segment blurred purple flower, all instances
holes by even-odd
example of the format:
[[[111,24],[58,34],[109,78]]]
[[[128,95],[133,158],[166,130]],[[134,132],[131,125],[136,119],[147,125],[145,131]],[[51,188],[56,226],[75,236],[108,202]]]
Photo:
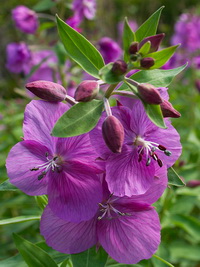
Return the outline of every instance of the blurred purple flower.
[[[181,154],[181,147],[179,134],[177,132],[171,124],[169,120],[165,119],[166,124],[168,128],[167,129],[163,129],[156,126],[150,121],[146,114],[143,106],[141,102],[135,100],[132,109],[127,108],[123,106],[116,107],[112,109],[113,116],[117,117],[124,127],[125,135],[124,142],[121,153],[112,153],[107,147],[102,136],[102,124],[105,119],[105,113],[102,117],[95,128],[90,133],[91,141],[100,157],[105,160],[106,168],[106,180],[108,184],[109,190],[118,196],[130,196],[140,194],[142,194],[148,190],[152,183],[155,173],[155,169],[157,165],[161,167],[165,165],[168,167],[172,166]]]
[[[21,73],[28,74],[30,70],[31,53],[27,45],[23,42],[19,43],[11,43],[7,45],[6,50],[7,61],[6,66],[9,71],[15,73]]]
[[[160,242],[160,224],[158,215],[153,207],[149,206],[153,203],[162,195],[167,183],[166,168],[162,170],[159,169],[151,187],[145,194],[129,198],[125,197],[120,198],[110,194],[105,185],[104,186],[104,201],[101,203],[98,211],[92,219],[78,223],[73,223],[68,221],[64,221],[55,216],[49,207],[46,207],[42,216],[40,230],[48,245],[63,253],[70,253],[68,254],[78,253],[88,249],[96,244],[100,244],[112,258],[121,263],[134,264],[141,260],[150,258],[156,251]]]
[[[103,37],[103,39],[102,37],[98,43],[99,49],[99,50],[103,57],[106,64],[110,62],[112,62],[120,58],[122,54],[122,51],[119,45],[115,41],[108,37]]]
[[[96,9],[96,0],[74,0],[72,4],[72,8],[76,15],[77,16],[82,20],[84,17],[90,20],[91,20],[95,17]]]
[[[10,182],[27,194],[32,195],[39,195],[48,194],[49,202],[49,206],[56,215],[63,219],[78,222],[90,219],[96,212],[98,208],[98,204],[102,199],[102,192],[100,180],[96,174],[100,172],[99,167],[94,162],[96,156],[90,143],[88,134],[81,135],[76,137],[64,138],[58,138],[50,135],[52,129],[55,123],[58,119],[68,108],[66,104],[60,103],[54,103],[36,100],[34,100],[26,107],[23,127],[24,137],[24,141],[18,143],[12,148],[7,158],[6,165]]]
[[[44,61],[28,80],[28,82],[36,81],[39,80],[54,81],[55,75],[58,80],[59,80],[59,77],[57,77],[54,68],[57,63],[57,58],[55,54],[52,50],[43,50],[39,51],[34,51],[32,52],[32,56],[31,67],[35,66],[39,64],[44,60]]]
[[[12,18],[15,23],[15,25],[17,28],[23,32],[30,34],[34,34],[36,31],[38,27],[38,21],[37,14],[32,10],[26,7],[26,6],[21,5],[12,10]]]
[[[66,23],[70,26],[75,30],[79,32],[81,32],[81,28],[80,30],[79,26],[82,21],[81,17],[76,13],[71,17],[69,17],[66,21]]]

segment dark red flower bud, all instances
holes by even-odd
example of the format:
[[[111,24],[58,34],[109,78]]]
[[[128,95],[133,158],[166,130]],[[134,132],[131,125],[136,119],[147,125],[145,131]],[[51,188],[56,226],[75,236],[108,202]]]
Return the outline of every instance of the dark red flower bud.
[[[124,130],[123,126],[119,120],[115,117],[111,115],[107,117],[103,123],[102,128],[102,132],[104,140],[109,149],[114,153],[120,153],[121,151],[124,139]]]
[[[90,101],[95,98],[99,91],[99,85],[97,81],[91,80],[86,80],[82,82],[81,82],[77,88],[75,94],[75,100],[81,102],[86,102]]]
[[[138,92],[143,101],[149,104],[160,104],[164,101],[163,100],[158,90],[153,85],[146,83],[142,83],[137,86]]]
[[[60,102],[64,100],[67,93],[65,88],[61,85],[53,82],[48,81],[44,81],[40,80],[42,81],[37,81],[31,82],[26,84],[26,88],[38,97],[45,100],[49,101],[53,101]]]
[[[159,34],[152,36],[147,37],[142,40],[139,45],[139,50],[146,42],[150,41],[151,43],[150,51],[148,52],[153,52],[157,51],[165,35],[166,34],[163,33]]]
[[[199,93],[200,93],[200,79],[199,79],[195,81],[195,85]]]
[[[129,54],[136,54],[139,50],[139,43],[138,42],[134,42],[130,45],[129,50]]]
[[[169,101],[165,100],[160,104],[160,106],[164,117],[166,117],[179,118],[181,115],[172,105]]]
[[[117,75],[121,75],[126,73],[127,69],[127,65],[126,62],[125,62],[122,60],[118,60],[113,63],[112,72]]]
[[[151,67],[155,64],[155,60],[154,59],[150,57],[146,57],[146,58],[141,59],[140,63],[141,67],[146,68],[147,69]]]
[[[186,185],[187,187],[194,188],[200,186],[200,180],[190,180],[192,181],[188,181]]]

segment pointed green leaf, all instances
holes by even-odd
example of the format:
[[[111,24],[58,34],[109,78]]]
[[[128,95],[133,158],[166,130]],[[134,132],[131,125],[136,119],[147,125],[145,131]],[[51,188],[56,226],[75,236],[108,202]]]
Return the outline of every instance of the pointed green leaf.
[[[137,81],[135,82],[144,83],[148,83],[153,85],[156,87],[166,87],[172,82],[173,78],[186,68],[187,64],[186,62],[186,64],[177,68],[166,70],[144,70],[137,72],[131,76],[130,75],[130,79]],[[128,90],[128,86],[125,84],[122,85],[122,86],[117,89],[121,90]]]
[[[166,128],[165,121],[164,123],[162,112],[160,106],[161,105],[156,105],[148,104],[142,101],[142,98],[141,100],[145,109],[147,115],[152,122],[157,126],[161,128]],[[133,93],[139,97],[137,98],[140,98],[139,93],[138,95],[136,87],[128,82],[127,81],[131,79],[126,79],[126,83]]]
[[[124,79],[124,75],[117,75],[112,72],[113,63],[110,63],[106,65],[99,71],[99,75],[101,79],[105,82],[109,84],[115,84],[122,81]]]
[[[5,225],[18,223],[30,221],[36,220],[40,220],[40,217],[42,216],[20,216],[16,217],[7,219],[0,220],[0,225]]]
[[[162,111],[161,110],[160,105],[155,105],[144,103],[143,102],[147,115],[152,122],[157,126],[161,128],[167,128],[163,119]]]
[[[150,68],[149,69],[149,70],[153,69],[157,69],[163,66],[172,56],[175,53],[176,49],[180,46],[178,45],[174,45],[176,46],[172,46],[156,52],[151,53],[146,55],[146,57],[150,57],[154,59],[155,60],[155,64]]]
[[[83,252],[78,254],[72,254],[71,257],[73,263],[73,267],[104,267],[106,263],[108,255],[107,254],[102,247],[99,248],[97,252],[96,250],[96,246],[95,246]]]
[[[123,43],[124,57],[124,61],[126,61],[126,63],[129,59],[129,51],[128,51],[131,44],[131,43],[135,41],[135,34],[132,30],[128,22],[127,18],[125,18],[124,22],[123,39]]]
[[[156,34],[158,24],[162,10],[165,7],[163,6],[162,6],[147,19],[138,29],[135,33],[136,37],[136,41],[140,42],[141,41],[146,37],[151,36]]]
[[[79,103],[70,108],[69,110],[62,115],[55,125],[53,129],[52,134],[53,136],[62,137],[68,137],[80,135],[84,133],[88,132],[93,129],[96,125],[101,115],[103,108],[103,101],[97,100],[91,100],[93,101],[83,103]]]
[[[140,49],[138,52],[139,53],[143,55],[144,55],[148,54],[151,46],[151,42],[149,41],[145,43],[144,44]]]
[[[99,78],[98,71],[104,66],[104,62],[102,57],[98,50],[83,36],[75,30],[68,25],[62,20],[57,16],[57,24],[60,37],[68,55],[69,56],[75,61],[87,72],[91,75],[97,78]]]
[[[35,245],[28,241],[24,239],[18,235],[14,233],[13,236],[15,244],[20,253],[29,267],[57,267],[57,265],[53,259],[44,251]]]
[[[185,186],[185,183],[184,182],[172,167],[171,166],[168,170],[168,184],[171,185],[179,187],[184,186]]]
[[[4,182],[0,184],[0,191],[16,191],[19,189],[17,188],[8,181],[10,180],[7,180],[5,181]]]

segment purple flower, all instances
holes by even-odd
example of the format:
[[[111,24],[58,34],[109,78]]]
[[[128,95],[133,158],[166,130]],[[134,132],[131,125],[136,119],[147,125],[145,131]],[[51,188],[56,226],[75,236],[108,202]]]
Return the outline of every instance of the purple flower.
[[[9,71],[15,73],[21,73],[21,72],[25,74],[29,73],[30,69],[31,53],[28,47],[25,43],[21,42],[22,43],[11,43],[7,45],[6,50],[7,61],[6,66]]]
[[[28,80],[28,82],[36,81],[39,80],[54,81],[54,74],[58,79],[60,78],[56,76],[57,75],[55,72],[54,67],[57,63],[57,58],[54,52],[50,50],[43,50],[39,51],[33,51],[32,54],[32,58],[31,65],[32,67],[37,65],[40,64],[39,68],[36,70]],[[44,60],[45,61],[41,64],[42,60]]]
[[[125,197],[120,198],[110,194],[104,184],[104,199],[100,206],[98,211],[92,219],[78,223],[69,222],[62,220],[55,215],[47,205],[42,216],[40,230],[48,245],[61,252],[70,254],[77,253],[84,251],[96,244],[100,244],[112,258],[121,263],[132,264],[136,263],[141,260],[150,258],[156,251],[160,242],[160,224],[158,215],[153,207],[149,206],[153,203],[160,197],[166,187],[167,179],[166,172],[166,168],[157,170],[156,176],[152,185],[146,193],[142,195],[129,198]]]
[[[20,30],[23,32],[30,34],[34,34],[38,27],[38,21],[37,14],[32,10],[31,10],[25,6],[21,5],[12,10],[12,18],[15,23],[15,26]]]
[[[106,180],[108,184],[109,190],[118,196],[130,196],[140,194],[142,194],[148,190],[152,183],[155,173],[155,169],[158,165],[162,168],[164,164],[168,167],[173,165],[180,155],[181,151],[180,137],[171,124],[169,120],[165,120],[168,129],[162,129],[156,126],[150,121],[145,112],[142,103],[139,101],[135,101],[132,110],[123,106],[116,107],[112,109],[113,115],[119,119],[123,126],[125,131],[125,135],[124,142],[121,153],[115,154],[108,149],[102,137],[102,124],[105,119],[105,113],[101,118],[95,129],[90,132],[91,141],[100,157],[105,160],[106,166]]]
[[[82,21],[81,17],[76,13],[74,15],[66,20],[66,23],[74,29],[79,32],[81,31],[79,27],[79,26]]]
[[[91,20],[95,17],[96,9],[96,0],[74,0],[72,6],[73,11],[78,15],[81,20],[82,20],[84,16],[86,18],[90,20]]]
[[[121,57],[122,51],[120,47],[115,41],[108,37],[102,37],[98,43],[99,48],[100,52],[102,55],[104,59],[106,64],[110,62],[111,62],[115,61]]]
[[[96,173],[99,173],[100,169],[97,165],[93,163],[96,156],[90,143],[88,134],[75,137],[65,138],[60,138],[52,137],[50,133],[57,119],[68,109],[66,104],[60,103],[53,103],[42,101],[33,100],[26,108],[23,128],[24,136],[24,141],[18,143],[12,148],[8,156],[6,164],[10,182],[29,195],[39,195],[48,194],[49,201],[49,205],[53,212],[61,218],[76,222],[90,219],[98,209],[98,203],[102,200],[101,185],[100,181]]]

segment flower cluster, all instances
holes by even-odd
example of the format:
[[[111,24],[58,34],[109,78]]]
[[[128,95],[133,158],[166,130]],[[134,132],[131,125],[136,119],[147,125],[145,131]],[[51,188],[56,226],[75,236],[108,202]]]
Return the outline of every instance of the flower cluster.
[[[95,57],[100,57],[99,61],[103,68],[98,73],[102,80],[86,80],[81,82],[76,90],[74,98],[66,94],[65,88],[59,84],[43,80],[27,83],[26,88],[39,97],[45,100],[32,100],[26,107],[23,127],[24,139],[14,146],[9,153],[6,163],[7,171],[11,183],[30,195],[48,195],[48,201],[41,218],[40,230],[48,245],[61,252],[69,254],[82,252],[96,245],[97,250],[100,244],[112,258],[121,263],[134,264],[143,259],[149,259],[156,251],[160,242],[160,224],[158,215],[152,204],[158,200],[167,186],[167,169],[172,166],[181,154],[181,147],[179,135],[171,124],[169,117],[179,117],[180,115],[173,107],[169,101],[169,96],[165,87],[156,87],[148,83],[140,83],[126,76],[131,70],[141,69],[146,71],[157,64],[154,54],[158,50],[164,34],[146,36],[141,40],[131,41],[126,52],[127,62],[120,59],[105,65],[100,54],[90,45],[90,49],[94,49]],[[106,50],[114,51],[117,55],[122,52],[109,40],[104,38],[100,46]],[[72,133],[56,135],[54,131],[58,122],[62,121],[59,131],[64,132],[66,124]],[[161,126],[155,124],[147,108],[154,108],[154,117],[161,118]],[[86,10],[80,9],[84,16],[88,16],[88,8],[93,8],[92,1],[81,1],[87,6]],[[132,92],[124,90],[120,92],[116,85],[121,81],[130,88]],[[116,91],[117,105],[113,107],[109,104],[109,99]],[[78,35],[80,43],[85,41],[78,32],[73,31],[74,36]],[[106,92],[101,91],[103,85],[111,83]],[[90,65],[92,59],[88,53],[85,61]],[[82,126],[81,133],[76,131]],[[91,128],[87,128],[87,124],[92,124]],[[87,73],[91,74],[90,66]],[[108,62],[114,58],[107,58]],[[81,116],[87,119],[81,120]]]

